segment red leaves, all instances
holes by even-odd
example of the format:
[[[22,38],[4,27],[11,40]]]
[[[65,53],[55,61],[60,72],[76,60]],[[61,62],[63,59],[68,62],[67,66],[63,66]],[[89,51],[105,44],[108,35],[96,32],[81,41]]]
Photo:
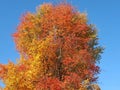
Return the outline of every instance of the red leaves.
[[[30,29],[33,28],[34,24],[32,20],[34,17],[32,16],[34,15],[30,13],[26,13],[26,15],[25,13],[21,19],[21,23],[20,23],[17,28],[18,32],[20,30]]]
[[[48,30],[53,29],[54,26],[58,27],[57,28],[62,30],[64,28],[69,29],[67,30],[71,30],[67,27],[70,27],[72,16],[73,18],[73,14],[72,9],[74,9],[70,6],[66,4],[67,5],[59,4],[61,5],[53,6],[52,10],[51,8],[50,11],[42,16],[44,17],[42,18],[41,19],[41,23],[42,21],[41,26],[45,31]]]
[[[26,70],[27,69],[25,65],[23,64],[22,64],[18,66],[18,71],[21,71],[19,72]]]
[[[67,57],[63,60],[63,64],[66,65],[66,66],[71,64],[74,63],[74,60],[69,57]]]
[[[0,65],[0,79],[4,79],[5,74],[7,70],[5,66],[1,64]]]
[[[81,79],[79,75],[75,73],[69,73],[71,74],[67,76],[66,75],[64,79],[65,79],[64,81],[65,87],[63,88],[69,89],[73,88],[77,90],[78,88],[79,90],[80,86]],[[69,87],[70,88],[68,88],[68,87]]]
[[[16,38],[17,37],[19,37],[19,34],[18,33],[14,33],[12,36]]]
[[[62,83],[56,78],[49,77],[45,77],[41,79],[40,79],[36,87],[36,90],[41,90],[39,89],[46,90],[62,90]]]

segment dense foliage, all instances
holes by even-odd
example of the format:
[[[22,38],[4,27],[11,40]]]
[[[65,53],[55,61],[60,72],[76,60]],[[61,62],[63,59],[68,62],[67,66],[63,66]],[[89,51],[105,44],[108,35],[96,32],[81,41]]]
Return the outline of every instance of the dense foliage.
[[[28,12],[22,16],[21,21],[17,28],[17,31],[13,34],[14,40],[16,44],[16,47],[20,54],[20,58],[16,64],[13,63],[9,61],[9,63],[4,65],[0,63],[0,78],[4,82],[5,86],[4,90],[88,90],[85,88],[86,82],[90,84],[94,82],[97,78],[96,74],[100,73],[99,72],[99,67],[95,64],[98,62],[102,49],[98,44],[98,39],[97,35],[96,30],[93,25],[87,23],[86,13],[81,13],[79,12],[70,5],[68,4],[63,3],[61,4],[54,5],[50,4],[44,4],[37,8],[37,9],[36,13],[32,13]]]

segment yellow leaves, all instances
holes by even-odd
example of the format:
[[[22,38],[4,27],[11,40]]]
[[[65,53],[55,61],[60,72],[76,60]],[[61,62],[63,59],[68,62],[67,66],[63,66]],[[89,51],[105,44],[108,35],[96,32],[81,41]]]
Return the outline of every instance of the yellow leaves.
[[[24,71],[22,71],[18,73],[16,70],[14,72],[16,73],[11,72],[14,73],[10,75],[10,76],[12,75],[16,77],[12,77],[11,81],[12,80],[15,81],[17,83],[21,83],[19,82],[23,83],[17,86],[20,88],[30,88],[27,90],[32,90],[36,87],[35,86],[33,82],[37,80],[40,76],[42,76],[44,72],[43,71],[43,66],[42,62],[45,57],[46,52],[47,54],[47,50],[49,46],[48,42],[49,44],[51,40],[50,38],[46,38],[46,39],[42,41],[38,41],[34,40],[34,41],[28,49],[28,55],[31,55],[31,58],[25,58],[29,60],[25,60],[24,56],[22,55],[21,54],[20,62],[17,64],[19,65],[23,64],[28,68]],[[10,82],[12,83],[5,83],[9,86],[6,87],[10,87],[11,84],[12,86],[14,82]],[[16,79],[16,80],[13,79],[17,78]],[[13,68],[12,70],[14,70]]]
[[[87,17],[86,13],[79,13],[78,11],[78,13],[74,15],[71,21],[74,23],[79,22],[82,24],[88,23],[87,22],[87,20],[86,15]]]
[[[101,90],[99,86],[96,84],[95,84],[83,85],[85,84],[81,85],[82,86],[78,89],[81,90]]]
[[[89,79],[85,79],[87,80],[84,80],[84,85],[89,85],[90,83]]]
[[[96,84],[92,84],[92,87],[96,90],[101,90],[99,86]]]
[[[6,85],[6,87],[10,87],[13,88],[17,83],[15,82],[18,82],[18,78],[17,77],[18,75],[16,71],[17,71],[16,68],[16,66],[12,63],[11,62],[7,65],[7,69],[6,76],[4,82]]]
[[[96,34],[94,34],[89,36],[92,38],[95,38],[96,36]]]
[[[32,75],[36,73],[38,69],[33,67],[35,69],[33,69],[29,67],[31,69],[22,70],[24,71],[19,71],[18,68],[22,68],[20,69],[25,68],[23,66],[21,67],[22,64],[26,64],[24,65],[29,66],[28,64],[30,64],[28,60],[26,62],[22,56],[21,60],[22,61],[17,64],[16,65],[10,62],[7,66],[6,64],[7,69],[6,76],[4,80],[5,85],[6,83],[6,88],[5,90],[9,89],[7,90],[21,90],[17,88],[25,88],[23,89],[22,90],[23,90],[25,89],[26,90],[33,90],[34,86],[32,82],[34,80],[32,79],[36,77],[33,77],[38,75]]]
[[[81,18],[81,23],[86,23],[87,21],[87,17],[86,19],[87,15],[86,13],[80,13],[78,17],[80,20]]]
[[[52,8],[53,7],[51,3],[46,4],[42,5],[37,8],[37,14],[40,15],[44,14],[50,11]]]

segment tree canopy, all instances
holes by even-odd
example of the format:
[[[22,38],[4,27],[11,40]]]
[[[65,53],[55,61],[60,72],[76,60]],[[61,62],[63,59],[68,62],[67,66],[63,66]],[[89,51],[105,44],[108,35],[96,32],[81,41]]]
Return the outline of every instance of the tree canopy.
[[[97,75],[100,70],[98,65],[97,67],[97,61],[98,63],[103,48],[98,44],[98,40],[97,31],[93,24],[88,24],[88,21],[85,13],[82,13],[77,10],[71,5],[66,3],[62,3],[55,5],[54,5],[50,3],[46,3],[41,5],[37,8],[37,9],[35,13],[28,12],[23,15],[15,33],[13,35],[14,40],[16,45],[16,49],[17,49],[20,55],[20,57],[17,63],[14,63],[10,61],[9,60],[8,64],[0,64],[0,79],[4,82],[5,86],[4,90],[87,90],[85,86],[85,82],[90,83],[88,84],[94,83],[97,79]]]

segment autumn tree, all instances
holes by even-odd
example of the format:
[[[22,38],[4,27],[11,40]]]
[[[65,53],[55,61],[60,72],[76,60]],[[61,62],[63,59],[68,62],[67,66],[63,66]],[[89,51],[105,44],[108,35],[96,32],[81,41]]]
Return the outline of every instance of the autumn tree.
[[[0,64],[0,79],[4,82],[5,86],[4,90],[87,90],[85,86],[85,81],[87,80],[90,84],[95,82],[97,79],[97,75],[99,72],[99,66],[95,65],[99,62],[98,61],[103,48],[98,45],[98,38],[96,29],[93,24],[88,24],[86,16],[86,14],[84,13],[79,12],[79,11],[69,4],[63,3],[55,5],[54,5],[50,3],[46,3],[38,7],[36,12],[32,13],[28,12],[21,17],[21,20],[17,28],[17,30],[13,35],[16,46],[16,48],[19,52],[20,56],[20,58],[16,64],[12,63],[10,60],[8,64],[2,65],[4,64]]]

